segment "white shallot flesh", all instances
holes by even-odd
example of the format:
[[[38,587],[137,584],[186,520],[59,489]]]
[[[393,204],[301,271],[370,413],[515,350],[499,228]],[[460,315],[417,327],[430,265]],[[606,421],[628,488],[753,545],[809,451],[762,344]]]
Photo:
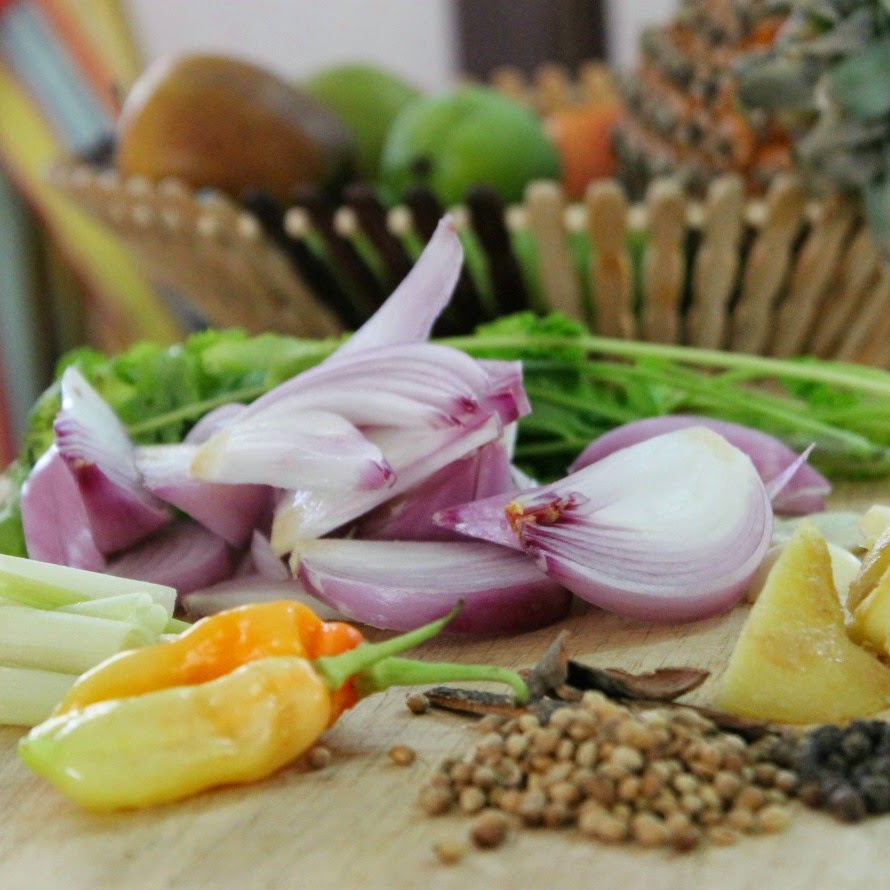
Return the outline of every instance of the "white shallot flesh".
[[[292,553],[291,563],[304,590],[351,619],[376,627],[394,630],[411,630],[444,613],[463,600],[463,608],[448,630],[466,633],[519,633],[552,623],[568,614],[572,595],[560,584],[540,572],[529,559],[519,552],[480,542],[408,542],[327,539],[299,542]]]

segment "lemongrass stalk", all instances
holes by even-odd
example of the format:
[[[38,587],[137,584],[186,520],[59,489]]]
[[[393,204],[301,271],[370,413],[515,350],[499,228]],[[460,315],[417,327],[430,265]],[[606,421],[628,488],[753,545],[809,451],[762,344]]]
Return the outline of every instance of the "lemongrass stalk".
[[[115,620],[129,623],[142,627],[150,637],[156,637],[163,633],[168,623],[168,616],[163,606],[153,600],[148,593],[136,592],[94,600],[89,600],[60,607],[58,611],[68,613]]]
[[[13,556],[0,555],[0,596],[37,608],[54,609],[80,602],[135,592],[147,593],[164,608],[168,616],[172,616],[176,598],[176,590],[169,586],[140,581]]]
[[[175,603],[176,591],[171,587],[95,572],[28,559],[3,555],[0,560],[0,595],[7,596],[5,587],[15,585],[21,589],[23,597],[27,595],[33,597],[35,608],[56,608],[78,602],[138,591],[147,593],[164,608],[168,615],[172,614]]]
[[[80,674],[118,652],[154,642],[156,638],[148,635],[143,628],[128,622],[4,604],[0,609],[0,661],[10,666],[36,668],[67,673]]]
[[[0,665],[0,724],[29,727],[36,725],[49,717],[51,713],[67,693],[77,678],[74,674],[31,668],[4,666]]]

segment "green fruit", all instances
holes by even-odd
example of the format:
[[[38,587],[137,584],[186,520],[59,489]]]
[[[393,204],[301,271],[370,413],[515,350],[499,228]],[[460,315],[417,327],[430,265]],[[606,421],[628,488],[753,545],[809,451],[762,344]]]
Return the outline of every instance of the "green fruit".
[[[369,64],[350,64],[331,68],[314,75],[303,84],[303,89],[338,115],[353,132],[358,146],[357,168],[361,178],[376,179],[383,144],[391,124],[403,107],[422,95],[418,89],[392,73]]]
[[[490,186],[508,203],[521,202],[526,184],[535,179],[559,179],[560,167],[557,152],[538,119],[532,112],[491,88],[472,86],[459,88],[442,96],[422,98],[407,106],[394,121],[384,145],[380,171],[380,184],[390,201],[399,201],[406,189],[414,184],[426,184],[447,207],[464,201],[468,188],[483,184]]]

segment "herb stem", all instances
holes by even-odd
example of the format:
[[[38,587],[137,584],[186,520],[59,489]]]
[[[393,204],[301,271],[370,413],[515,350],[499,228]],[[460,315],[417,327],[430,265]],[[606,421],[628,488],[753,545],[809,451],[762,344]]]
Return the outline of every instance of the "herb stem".
[[[266,392],[272,387],[268,384],[257,384],[201,401],[187,404],[171,411],[159,414],[128,426],[127,430],[130,435],[135,437],[150,433],[169,425],[185,421],[198,419],[221,405],[233,402],[250,402]]]
[[[815,382],[844,387],[883,396],[890,396],[890,374],[878,369],[836,362],[813,363],[794,359],[783,359],[688,346],[650,343],[587,335],[576,338],[558,337],[544,335],[528,336],[486,334],[444,339],[438,341],[473,354],[478,351],[535,349],[535,351],[582,349],[589,353],[633,359],[657,359],[712,368],[732,369],[743,373],[751,379],[784,378]]]

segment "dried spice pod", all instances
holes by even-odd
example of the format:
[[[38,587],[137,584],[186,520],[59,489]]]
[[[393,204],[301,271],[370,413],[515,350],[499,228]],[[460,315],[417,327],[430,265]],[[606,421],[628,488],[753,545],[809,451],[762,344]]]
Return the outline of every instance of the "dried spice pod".
[[[617,699],[640,699],[656,701],[671,701],[699,687],[709,676],[708,671],[692,668],[663,668],[650,673],[635,674],[615,668],[600,669],[587,666],[574,661],[569,661],[566,682],[570,686],[580,690],[597,690]]]

